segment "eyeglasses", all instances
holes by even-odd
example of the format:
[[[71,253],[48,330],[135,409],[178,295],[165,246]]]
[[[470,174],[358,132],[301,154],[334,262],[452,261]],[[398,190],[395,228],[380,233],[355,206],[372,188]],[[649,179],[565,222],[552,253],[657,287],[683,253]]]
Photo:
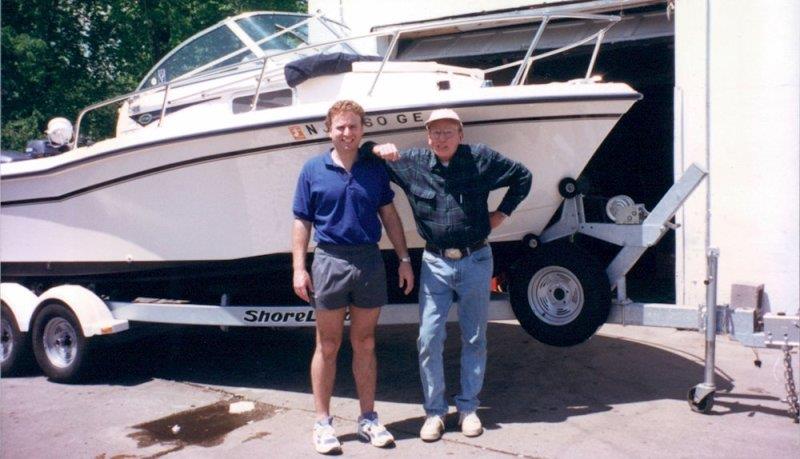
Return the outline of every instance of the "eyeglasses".
[[[460,131],[454,130],[429,130],[428,133],[431,138],[435,138],[448,139],[455,135]]]

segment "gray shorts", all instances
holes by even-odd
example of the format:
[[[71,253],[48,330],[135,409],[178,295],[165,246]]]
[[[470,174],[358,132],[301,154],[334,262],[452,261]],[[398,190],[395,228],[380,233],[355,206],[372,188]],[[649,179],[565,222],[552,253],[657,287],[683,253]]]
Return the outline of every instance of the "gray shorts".
[[[320,244],[315,250],[311,272],[314,289],[311,305],[317,308],[329,310],[338,309],[351,305],[361,308],[370,308],[381,307],[387,303],[387,287],[384,263],[378,246],[373,244],[349,246]]]

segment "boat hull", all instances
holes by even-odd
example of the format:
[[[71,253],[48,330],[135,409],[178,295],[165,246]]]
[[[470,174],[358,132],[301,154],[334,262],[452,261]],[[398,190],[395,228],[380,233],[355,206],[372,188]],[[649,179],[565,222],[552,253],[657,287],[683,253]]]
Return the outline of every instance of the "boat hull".
[[[3,278],[22,276],[74,276],[119,272],[134,273],[211,262],[219,263],[290,254],[291,250],[292,200],[298,171],[307,160],[331,147],[323,123],[326,103],[284,119],[260,120],[248,114],[240,125],[230,123],[217,129],[179,130],[170,137],[167,125],[161,138],[147,143],[124,138],[50,158],[44,163],[15,168],[4,165],[2,185],[2,224],[0,230]],[[597,91],[579,87],[571,93],[563,91],[541,93],[489,87],[479,98],[448,95],[434,105],[421,101],[364,104],[369,114],[364,140],[392,142],[402,148],[425,145],[424,122],[431,110],[443,106],[456,107],[465,123],[465,143],[483,143],[532,169],[533,189],[511,218],[491,234],[490,241],[519,241],[525,234],[541,232],[563,201],[556,188],[563,177],[577,177],[616,122],[640,96],[625,85],[594,84]],[[403,221],[410,248],[423,247],[404,193],[398,189],[395,201]],[[505,189],[490,194],[490,209],[498,206]],[[391,248],[385,235],[380,244],[384,250]]]

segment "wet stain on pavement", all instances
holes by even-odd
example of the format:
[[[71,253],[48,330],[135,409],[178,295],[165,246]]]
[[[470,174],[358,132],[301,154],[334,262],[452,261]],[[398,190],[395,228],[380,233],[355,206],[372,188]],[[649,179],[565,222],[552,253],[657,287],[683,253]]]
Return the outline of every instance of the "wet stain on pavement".
[[[221,444],[228,433],[245,425],[271,417],[275,414],[278,408],[272,405],[259,402],[244,402],[253,406],[245,411],[231,408],[232,403],[236,407],[241,406],[242,400],[237,398],[177,413],[152,421],[132,426],[139,431],[127,435],[137,441],[138,448],[144,448],[157,444],[163,444],[173,446],[168,452],[173,452],[181,449],[188,445],[196,445],[206,447],[211,447]],[[261,438],[269,434],[268,432],[261,432],[247,439]]]

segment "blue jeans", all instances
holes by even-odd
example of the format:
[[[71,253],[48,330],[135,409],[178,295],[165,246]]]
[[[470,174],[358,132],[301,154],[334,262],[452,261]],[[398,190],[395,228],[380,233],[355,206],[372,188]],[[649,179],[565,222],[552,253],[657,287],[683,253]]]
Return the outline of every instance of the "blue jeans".
[[[459,260],[444,258],[425,251],[421,268],[420,293],[420,326],[418,344],[420,372],[424,396],[424,408],[427,415],[445,415],[449,409],[445,396],[445,385],[443,363],[443,352],[446,335],[447,316],[453,301],[453,291],[458,294],[458,314],[461,333],[461,366],[460,375],[461,391],[455,399],[458,412],[474,412],[480,403],[477,397],[482,387],[486,362],[486,334],[491,278],[493,270],[493,260],[491,248],[487,246]]]

